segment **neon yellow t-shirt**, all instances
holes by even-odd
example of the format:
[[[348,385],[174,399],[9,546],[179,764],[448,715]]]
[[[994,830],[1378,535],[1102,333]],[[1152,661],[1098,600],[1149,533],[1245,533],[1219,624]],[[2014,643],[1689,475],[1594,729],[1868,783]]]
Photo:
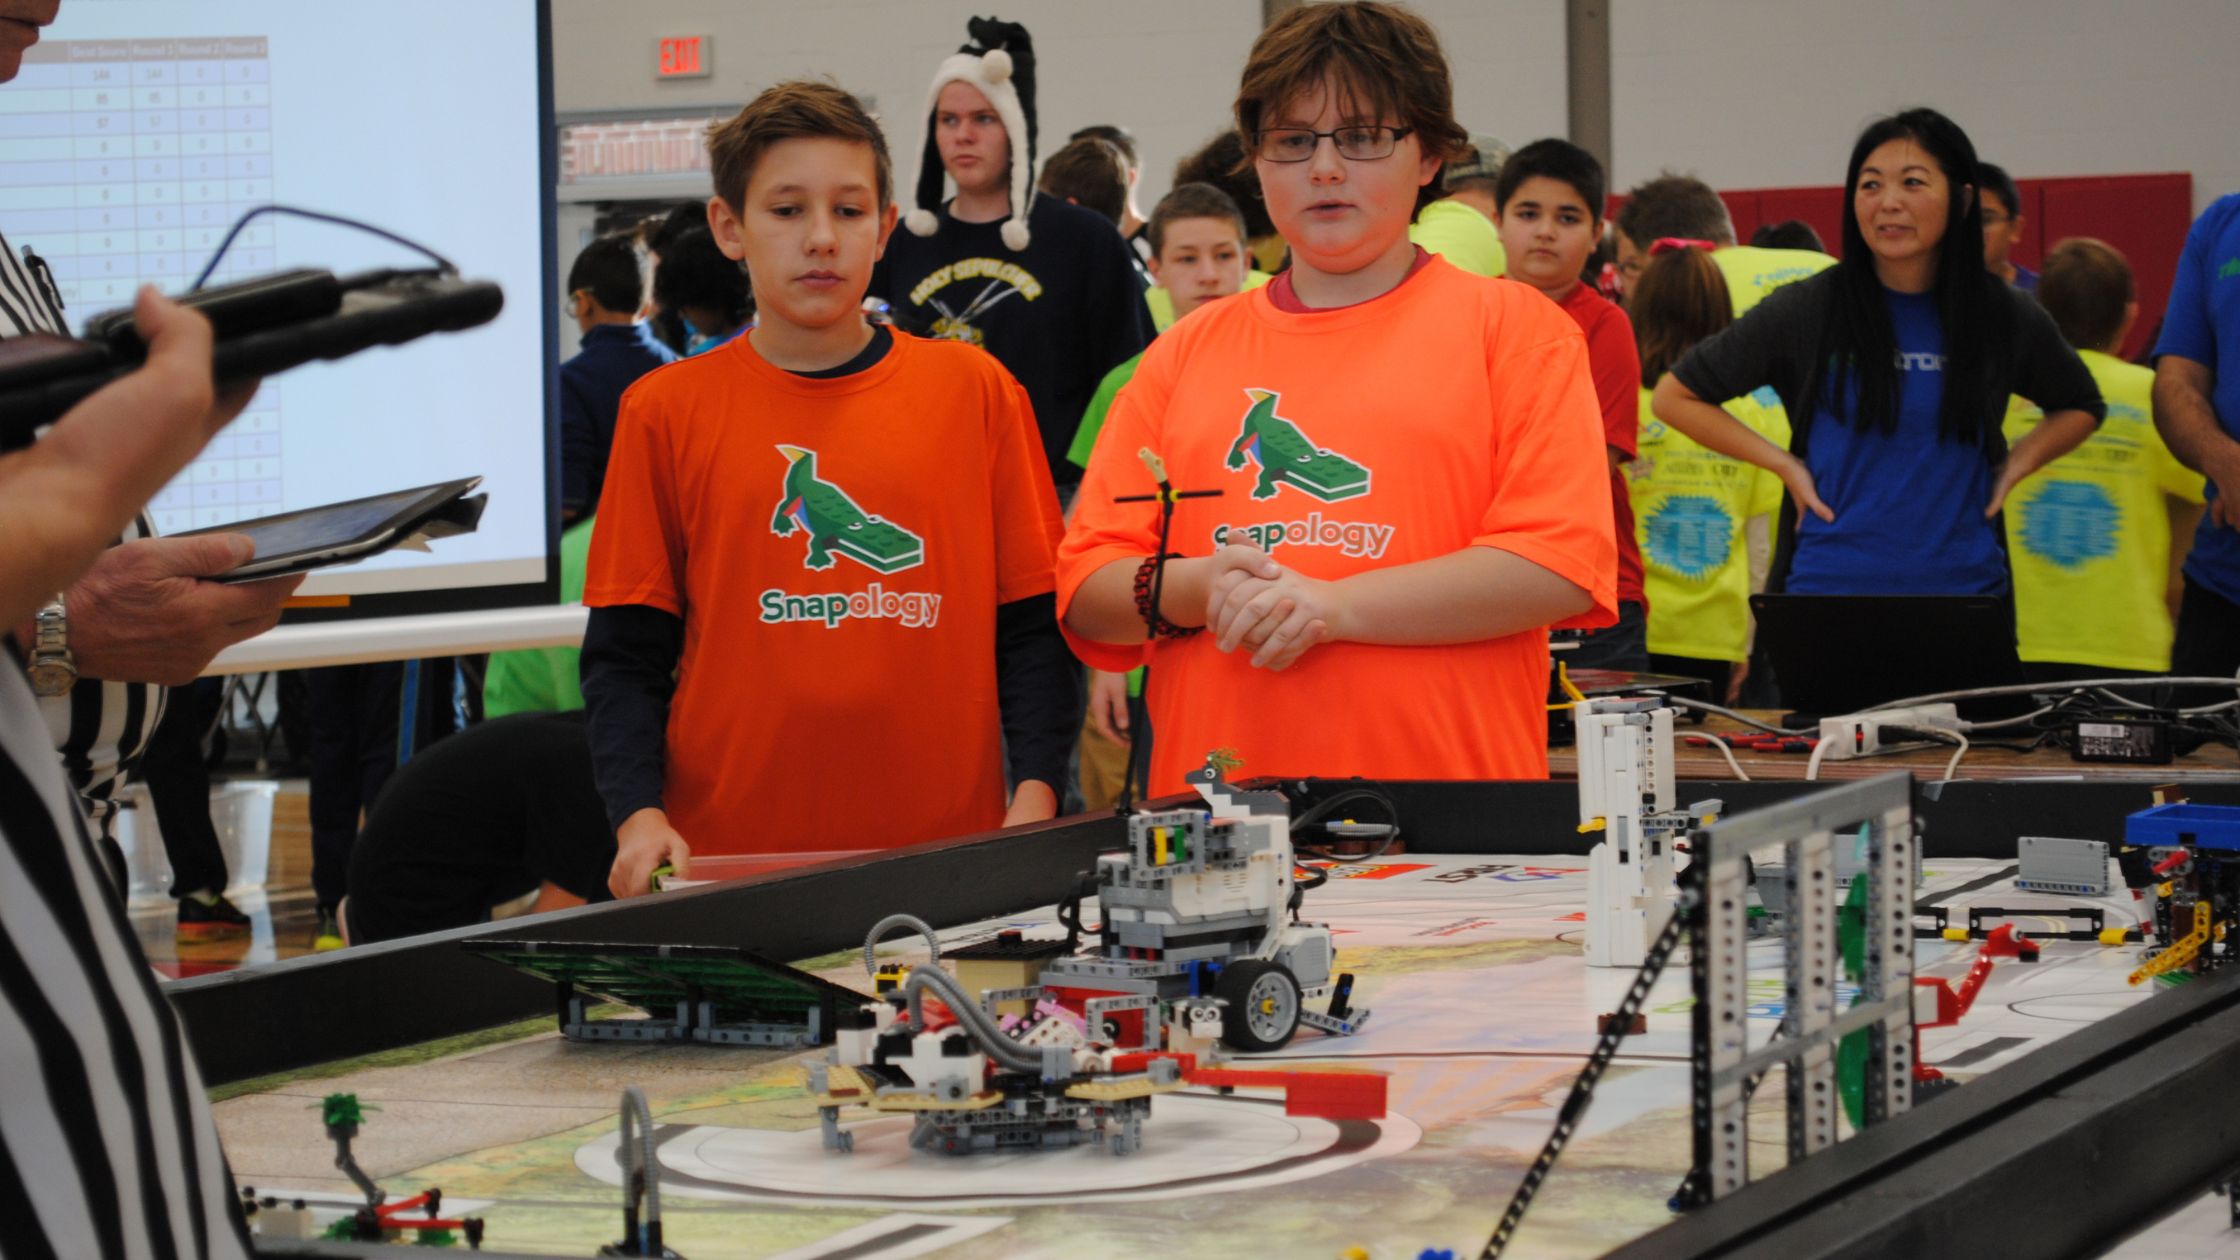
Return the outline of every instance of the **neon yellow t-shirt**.
[[[1496,228],[1481,212],[1459,201],[1450,198],[1436,201],[1424,207],[1409,230],[1409,240],[1466,272],[1487,277],[1496,277],[1506,274],[1506,256]]]
[[[1651,653],[1729,662],[1745,660],[1749,626],[1749,572],[1746,523],[1755,516],[1779,510],[1784,487],[1777,476],[1748,462],[1709,450],[1657,418],[1650,409],[1651,390],[1641,390],[1637,457],[1624,466],[1644,568],[1644,591],[1650,608],[1646,640]],[[1753,395],[1722,404],[1731,415],[1773,443],[1786,446],[1791,432],[1779,405],[1766,406],[1772,391],[1766,387]]]
[[[1144,300],[1152,315],[1156,332],[1164,332],[1175,320],[1171,296],[1164,287],[1155,285],[1144,292]],[[1247,291],[1264,286],[1274,278],[1272,274],[1254,269],[1247,272],[1241,291]]]
[[[2152,371],[2095,351],[2081,351],[2107,405],[2107,417],[2088,441],[2021,482],[2009,497],[2004,514],[2014,581],[2019,655],[2029,661],[2165,672],[2170,667],[2173,624],[2165,599],[2171,541],[2166,498],[2202,502],[2204,478],[2179,464],[2152,424]],[[2013,398],[2003,429],[2011,445],[2042,418],[2038,409]]]
[[[1738,319],[1772,291],[1785,284],[1810,277],[1835,264],[1834,257],[1814,251],[1735,245],[1714,250],[1711,256],[1725,278]]]

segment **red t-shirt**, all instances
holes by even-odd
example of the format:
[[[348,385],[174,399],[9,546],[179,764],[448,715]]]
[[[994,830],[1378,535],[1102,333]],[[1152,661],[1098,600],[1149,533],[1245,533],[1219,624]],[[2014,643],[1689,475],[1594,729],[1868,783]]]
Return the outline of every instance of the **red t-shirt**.
[[[1088,576],[1117,561],[1133,567],[1156,548],[1157,505],[1113,501],[1155,489],[1136,452],[1146,446],[1163,457],[1176,489],[1221,489],[1221,497],[1178,503],[1169,550],[1202,557],[1232,539],[1257,543],[1300,573],[1325,581],[1486,545],[1515,553],[1592,592],[1596,606],[1572,624],[1609,625],[1615,610],[1615,555],[1601,432],[1578,328],[1535,292],[1466,274],[1436,258],[1405,283],[1373,301],[1338,309],[1287,314],[1263,288],[1205,307],[1161,336],[1116,399],[1084,480],[1058,564],[1061,611]],[[1210,632],[1145,645],[1070,639],[1083,660],[1110,671],[1150,662],[1146,691],[1154,738],[1151,790],[1181,791],[1183,774],[1214,748],[1234,748],[1250,773],[1442,779],[1545,777],[1546,630],[1476,642],[1441,646],[1319,645],[1281,674],[1251,667],[1249,651],[1220,653]]]
[[[1026,394],[996,360],[975,347],[896,334],[890,352],[866,371],[831,379],[802,378],[763,361],[747,337],[647,374],[623,396],[583,597],[588,606],[646,604],[682,617],[686,633],[665,743],[664,811],[697,854],[893,847],[1000,826],[1005,785],[994,661],[996,606],[1050,591],[1061,521]]]
[[[1560,305],[1578,324],[1587,339],[1589,367],[1603,420],[1606,444],[1629,462],[1637,455],[1641,371],[1634,331],[1624,311],[1588,286],[1580,283]],[[1636,537],[1629,489],[1621,469],[1610,468],[1609,479],[1618,545],[1617,599],[1646,605],[1642,558]]]

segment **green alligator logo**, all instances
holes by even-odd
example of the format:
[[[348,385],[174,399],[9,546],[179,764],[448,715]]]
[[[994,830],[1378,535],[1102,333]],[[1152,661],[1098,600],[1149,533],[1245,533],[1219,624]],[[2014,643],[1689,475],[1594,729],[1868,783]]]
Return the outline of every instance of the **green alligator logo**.
[[[1244,469],[1248,456],[1261,467],[1260,477],[1250,496],[1257,501],[1273,498],[1286,483],[1323,502],[1333,503],[1367,494],[1372,486],[1370,470],[1342,455],[1316,446],[1294,423],[1276,414],[1281,395],[1271,391],[1247,388],[1246,395],[1253,401],[1243,420],[1242,431],[1226,456],[1225,467],[1234,472]]]
[[[789,461],[782,497],[770,523],[773,534],[784,539],[799,529],[807,531],[809,544],[805,567],[819,571],[833,567],[835,551],[881,573],[889,574],[921,565],[925,558],[922,538],[877,516],[865,513],[841,488],[817,477],[815,451],[780,444],[776,449]]]

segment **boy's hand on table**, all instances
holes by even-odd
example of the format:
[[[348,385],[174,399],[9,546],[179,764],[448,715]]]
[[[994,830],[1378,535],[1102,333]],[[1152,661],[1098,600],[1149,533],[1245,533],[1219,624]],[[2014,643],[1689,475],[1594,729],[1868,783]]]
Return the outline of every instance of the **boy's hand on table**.
[[[1009,827],[1050,820],[1057,815],[1057,797],[1053,787],[1041,781],[1029,779],[1018,783],[1001,825]]]
[[[1129,728],[1127,678],[1125,674],[1091,669],[1087,697],[1088,716],[1092,728],[1102,737],[1116,744],[1126,744],[1130,741]]]
[[[608,889],[618,900],[651,893],[653,872],[664,864],[670,866],[678,878],[689,878],[690,849],[683,837],[671,826],[662,809],[644,808],[631,815],[617,832],[618,854],[610,872]]]
[[[1208,628],[1217,636],[1217,648],[1226,652],[1248,647],[1253,653],[1250,664],[1277,672],[1291,666],[1311,647],[1336,637],[1332,629],[1343,621],[1345,596],[1341,584],[1309,578],[1271,562],[1274,576],[1246,578],[1228,591],[1226,601],[1209,610]]]

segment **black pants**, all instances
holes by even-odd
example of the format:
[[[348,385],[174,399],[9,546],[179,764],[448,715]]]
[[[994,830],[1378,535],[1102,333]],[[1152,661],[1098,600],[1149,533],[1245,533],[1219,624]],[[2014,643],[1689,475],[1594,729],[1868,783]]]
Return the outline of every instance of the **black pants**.
[[[1618,606],[1618,619],[1613,625],[1590,631],[1568,633],[1575,636],[1579,646],[1555,654],[1568,670],[1591,669],[1642,672],[1649,671],[1649,656],[1646,644],[1646,605],[1632,601],[1623,601]]]
[[[400,767],[384,787],[350,856],[348,918],[354,945],[486,922],[491,908],[539,887],[545,880],[591,902],[609,899],[606,883],[617,849],[596,789],[583,713],[563,714],[519,713],[485,722],[450,737]]]
[[[194,892],[221,893],[228,883],[228,872],[210,811],[211,778],[201,739],[223,688],[220,679],[204,679],[197,683],[169,690],[165,711],[139,761],[135,775],[146,784],[173,876],[171,895],[175,898]]]
[[[2171,674],[2179,676],[2230,677],[2240,671],[2240,607],[2189,579],[2185,586],[2176,626]],[[2232,689],[2181,689],[2176,702],[2185,706],[2216,703],[2236,698]]]
[[[310,747],[308,756],[313,857],[312,881],[318,906],[332,909],[346,893],[351,851],[361,811],[368,809],[399,762],[401,697],[406,676],[403,662],[387,662],[306,670]],[[453,729],[451,661],[445,659],[420,661],[411,726],[412,750],[422,749]]]

